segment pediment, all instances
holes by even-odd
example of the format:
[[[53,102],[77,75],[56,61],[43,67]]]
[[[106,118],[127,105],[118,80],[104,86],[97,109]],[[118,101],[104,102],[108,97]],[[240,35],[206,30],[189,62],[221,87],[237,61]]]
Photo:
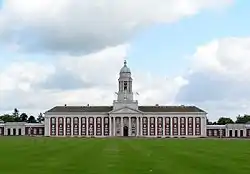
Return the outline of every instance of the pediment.
[[[114,110],[109,113],[116,114],[121,114],[125,113],[128,114],[126,113],[132,114],[136,114],[141,113],[141,111],[127,107],[123,107],[125,108],[121,108],[116,110]]]

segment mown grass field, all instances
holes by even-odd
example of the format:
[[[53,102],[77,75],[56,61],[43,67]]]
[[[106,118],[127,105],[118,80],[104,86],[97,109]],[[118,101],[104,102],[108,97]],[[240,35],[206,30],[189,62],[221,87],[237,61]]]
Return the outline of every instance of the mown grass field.
[[[0,137],[0,174],[7,174],[70,174],[149,174],[224,174],[250,174],[250,140],[226,140],[192,139],[134,139],[112,138],[103,139],[65,138],[50,138],[28,137]]]

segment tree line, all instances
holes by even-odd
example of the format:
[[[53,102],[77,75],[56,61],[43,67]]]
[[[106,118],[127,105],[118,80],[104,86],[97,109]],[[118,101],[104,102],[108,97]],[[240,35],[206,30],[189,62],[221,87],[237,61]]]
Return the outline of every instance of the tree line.
[[[237,124],[243,124],[250,123],[250,115],[244,115],[242,116],[238,115],[236,119],[236,121],[233,121],[231,118],[227,117],[221,117],[217,120],[219,121],[214,122],[210,122],[207,118],[207,124],[210,125],[219,125],[232,124],[236,123]]]
[[[18,109],[16,108],[15,108],[12,114],[8,114],[0,115],[0,120],[4,122],[19,122],[36,123],[42,123],[40,122],[44,121],[44,117],[42,113],[39,114],[37,118],[36,118],[32,115],[28,116],[26,113],[22,113],[20,114]]]

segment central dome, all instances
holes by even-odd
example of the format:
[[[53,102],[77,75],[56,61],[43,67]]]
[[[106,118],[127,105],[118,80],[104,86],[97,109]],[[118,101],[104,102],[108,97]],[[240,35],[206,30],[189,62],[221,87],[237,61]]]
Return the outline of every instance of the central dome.
[[[127,67],[127,63],[125,59],[124,62],[124,66],[121,68],[120,73],[131,73],[130,69]]]

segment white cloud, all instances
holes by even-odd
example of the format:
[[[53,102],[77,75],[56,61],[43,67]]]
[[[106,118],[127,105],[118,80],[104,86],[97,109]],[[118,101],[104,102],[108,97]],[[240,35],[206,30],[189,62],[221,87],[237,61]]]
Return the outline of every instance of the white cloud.
[[[32,0],[10,0],[5,2],[3,8],[0,12],[0,37],[1,40],[9,43],[10,45],[17,44],[21,45],[20,49],[31,51],[53,51],[68,52],[76,54],[103,49],[108,46],[115,46],[125,42],[140,29],[158,23],[166,23],[176,21],[184,17],[194,15],[204,9],[222,7],[226,5],[231,4],[232,0],[142,0],[83,0]]]
[[[208,72],[222,76],[226,78],[232,78],[235,80],[249,80],[248,75],[250,71],[250,38],[235,38],[226,38],[218,40],[215,40],[205,45],[198,47],[196,52],[193,57],[193,61],[194,65],[193,67],[193,71],[204,72]]]
[[[94,53],[80,57],[72,56],[62,56],[55,60],[53,64],[30,62],[22,62],[14,63],[1,72],[0,73],[1,84],[8,84],[1,87],[0,92],[2,93],[0,101],[0,111],[4,112],[16,107],[22,110],[33,114],[33,112],[42,112],[56,105],[62,105],[66,104],[71,105],[84,105],[88,104],[93,105],[112,105],[112,102],[116,97],[114,93],[118,90],[118,81],[119,71],[123,64],[124,57],[126,57],[129,45],[120,45],[115,47],[111,47],[96,53]],[[134,91],[141,94],[135,98],[139,100],[140,104],[169,104],[174,102],[174,98],[180,87],[186,84],[186,80],[181,77],[176,77],[168,80],[163,76],[158,76],[148,71],[139,72],[132,69],[132,73],[134,81]],[[70,82],[71,84],[73,77],[77,81],[75,88],[65,88]],[[58,79],[58,75],[63,74],[62,78]]]
[[[224,38],[215,40],[203,45],[199,46],[194,54],[191,56],[192,72],[186,77],[189,82],[189,84],[182,88],[176,100],[191,103],[195,103],[208,109],[212,115],[209,117],[214,119],[222,114],[224,117],[227,113],[230,117],[233,114],[238,114],[244,112],[250,112],[250,106],[248,101],[250,100],[250,82],[249,78],[250,70],[250,37],[242,38],[231,37],[229,38]]]
[[[6,91],[10,90],[21,89],[25,91],[30,90],[31,86],[37,83],[39,83],[46,80],[47,77],[54,72],[54,70],[52,66],[48,64],[41,64],[36,62],[28,61],[30,62],[22,61],[17,61],[19,62],[14,62],[9,66],[2,70],[3,72],[0,71],[0,80],[1,84],[0,87],[0,91]]]

